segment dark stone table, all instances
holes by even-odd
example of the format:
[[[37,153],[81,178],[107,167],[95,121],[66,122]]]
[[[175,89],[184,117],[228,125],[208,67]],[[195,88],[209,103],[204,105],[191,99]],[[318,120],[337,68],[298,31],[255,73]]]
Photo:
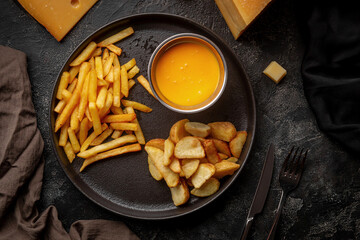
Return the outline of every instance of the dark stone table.
[[[279,198],[280,189],[277,178],[282,162],[292,144],[311,149],[301,184],[287,199],[279,226],[277,239],[360,239],[360,160],[319,131],[315,118],[304,96],[300,69],[304,48],[304,44],[300,34],[294,1],[277,0],[248,28],[238,41],[234,40],[214,1],[210,0],[144,0],[120,1],[100,0],[59,44],[40,24],[33,20],[14,0],[1,0],[0,5],[0,44],[24,51],[28,57],[28,70],[32,86],[34,106],[37,112],[38,124],[45,142],[44,156],[46,161],[42,196],[38,205],[41,211],[51,204],[57,207],[61,221],[67,230],[75,220],[100,218],[123,221],[142,239],[235,239],[239,238],[260,174],[266,150],[270,142],[276,143],[276,154],[274,174],[267,202],[262,213],[256,217],[248,239],[265,239],[269,230]],[[145,12],[161,12],[172,13],[187,17],[211,29],[229,44],[242,62],[250,78],[256,99],[257,115],[257,128],[254,145],[249,160],[240,176],[235,182],[223,195],[210,205],[190,215],[176,219],[163,221],[142,221],[118,216],[94,204],[75,188],[65,175],[59,164],[51,147],[48,120],[49,103],[51,95],[51,89],[63,63],[79,43],[91,33],[108,22],[132,14]],[[263,75],[262,71],[272,60],[276,60],[287,69],[288,75],[278,86]]]

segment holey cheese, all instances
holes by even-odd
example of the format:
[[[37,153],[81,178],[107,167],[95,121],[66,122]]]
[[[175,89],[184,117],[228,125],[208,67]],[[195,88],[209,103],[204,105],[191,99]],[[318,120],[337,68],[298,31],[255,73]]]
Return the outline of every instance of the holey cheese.
[[[98,0],[17,0],[25,9],[28,12],[41,24],[59,41],[64,37],[81,18]]]
[[[221,12],[231,31],[235,39],[237,39],[249,25],[264,9],[272,0],[215,0],[216,3]]]

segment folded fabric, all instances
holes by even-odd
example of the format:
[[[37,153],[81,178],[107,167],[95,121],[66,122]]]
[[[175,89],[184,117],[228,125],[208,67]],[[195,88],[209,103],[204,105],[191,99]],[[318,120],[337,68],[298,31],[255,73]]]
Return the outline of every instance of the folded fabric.
[[[139,238],[128,229],[123,223],[104,220],[81,220],[73,223],[68,234],[58,218],[56,207],[51,206],[42,213],[38,213],[35,203],[40,197],[44,166],[44,161],[41,156],[44,144],[36,123],[36,116],[31,99],[31,87],[26,68],[26,57],[24,53],[4,46],[0,46],[0,138],[2,142],[0,146],[0,239],[52,239],[56,240],[69,239],[125,239],[134,240]]]
[[[352,151],[360,153],[360,26],[360,16],[356,1],[344,3],[337,1],[315,1],[310,5],[306,4],[306,8],[307,13],[305,13],[308,32],[307,50],[304,57],[302,65],[302,73],[304,85],[304,89],[307,99],[315,114],[320,129]]]

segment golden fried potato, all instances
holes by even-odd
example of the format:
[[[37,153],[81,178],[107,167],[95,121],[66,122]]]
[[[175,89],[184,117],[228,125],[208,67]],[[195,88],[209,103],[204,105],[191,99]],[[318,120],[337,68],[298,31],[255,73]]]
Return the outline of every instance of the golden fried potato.
[[[210,163],[215,164],[221,161],[221,160],[217,152],[217,150],[212,140],[210,139],[206,139],[203,144],[204,149],[206,154],[207,159]]]
[[[173,154],[174,154],[174,150],[175,146],[173,142],[169,139],[166,139],[164,145],[164,165],[167,166],[171,163]]]
[[[191,177],[196,171],[197,170],[200,163],[200,160],[196,159],[183,159],[181,163],[182,166],[181,167],[184,174],[184,175],[187,179]]]
[[[231,140],[229,144],[231,152],[234,157],[239,158],[242,151],[242,149],[246,141],[247,136],[247,132],[245,131],[238,131],[235,138]]]
[[[211,129],[210,126],[207,125],[202,123],[196,122],[186,122],[184,126],[186,131],[192,135],[193,136],[195,136],[205,138],[211,133]]]
[[[198,197],[207,197],[213,194],[219,190],[220,184],[219,180],[218,180],[215,178],[211,178],[205,182],[200,188],[196,188],[192,189],[191,194]]]
[[[208,124],[211,128],[211,136],[214,138],[228,142],[230,142],[236,135],[236,129],[234,125],[232,123],[228,122],[214,122]]]
[[[225,176],[230,175],[232,175],[240,166],[239,164],[224,160],[219,163],[215,164],[215,168],[216,170],[214,176],[215,178],[220,179]]]
[[[218,157],[219,156],[221,160],[227,159],[230,157],[228,156],[227,155],[222,153],[218,153]]]
[[[231,155],[230,149],[228,143],[221,140],[215,139],[216,138],[212,139],[218,152],[221,153],[222,153],[228,156],[232,156]]]
[[[188,188],[186,182],[182,179],[181,179],[179,184],[175,187],[170,188],[171,193],[173,202],[174,202],[175,206],[178,206],[186,203],[188,200],[190,196]]]
[[[234,157],[231,157],[224,160],[231,162],[236,163],[238,162],[238,159]],[[241,164],[240,163],[240,165],[241,165]]]
[[[191,178],[191,181],[193,185],[195,188],[199,188],[209,179],[214,175],[216,170],[214,165],[209,163],[204,163],[200,164],[197,170],[193,175]]]
[[[170,163],[169,167],[173,172],[177,173],[181,173],[181,168],[179,159],[178,159],[174,157],[172,157],[171,164]]]
[[[188,119],[184,119],[177,122],[171,127],[170,132],[170,138],[175,144],[179,142],[179,140],[183,138],[184,137],[189,135],[186,131],[184,127],[185,123],[190,121]]]
[[[153,139],[149,141],[145,144],[145,146],[149,146],[157,148],[163,151],[164,151],[164,146],[165,140],[163,139]]]
[[[152,160],[151,159],[149,155],[148,157],[148,161],[149,171],[151,175],[155,180],[159,181],[163,179],[163,177],[156,167]]]
[[[164,152],[161,150],[157,148],[149,146],[145,146],[145,151],[146,151],[156,167],[164,178],[164,179],[169,187],[173,187],[177,186],[180,180],[179,175],[180,174],[175,173],[168,167],[164,165],[163,160],[164,156]]]
[[[178,159],[193,158],[201,158],[205,157],[205,152],[202,146],[200,141],[196,138],[194,137],[188,136],[183,138],[176,144],[174,152],[175,157],[180,158]]]

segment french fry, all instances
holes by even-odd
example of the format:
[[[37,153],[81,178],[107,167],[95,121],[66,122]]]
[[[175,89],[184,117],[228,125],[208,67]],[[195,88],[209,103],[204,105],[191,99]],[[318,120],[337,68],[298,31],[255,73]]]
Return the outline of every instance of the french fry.
[[[102,60],[103,66],[106,60],[109,56],[109,50],[105,48],[105,49],[102,56]]]
[[[104,107],[106,99],[107,93],[107,87],[103,86],[100,90],[97,97],[96,104],[97,108],[100,109]]]
[[[61,77],[57,92],[56,97],[57,99],[62,100],[63,96],[62,95],[62,91],[68,87],[70,76],[69,72],[63,72],[62,76]]]
[[[71,115],[70,120],[70,126],[73,131],[77,132],[77,131],[79,127],[79,123],[78,114],[79,106],[76,106]]]
[[[72,95],[73,94],[69,91],[65,89],[63,89],[62,92],[63,101],[64,99],[66,103],[67,102],[70,100],[70,99]]]
[[[64,151],[70,163],[72,163],[75,158],[75,154],[73,150],[70,141],[69,143],[68,141],[64,147]]]
[[[69,119],[63,126],[61,129],[60,135],[59,138],[59,146],[63,146],[64,147],[66,145],[68,137],[68,131],[67,131],[69,127]]]
[[[110,108],[112,113],[115,114],[124,114],[123,110],[119,107],[110,106],[112,107]]]
[[[98,136],[95,132],[94,132],[90,134],[81,146],[80,151],[81,152],[83,152],[87,150],[87,149],[95,138]],[[104,123],[101,127],[103,128],[100,130],[105,131],[108,127],[108,125]]]
[[[74,152],[75,153],[76,153],[80,151],[80,145],[74,131],[70,128],[68,128],[68,134],[70,142],[72,146],[72,148]]]
[[[98,110],[95,103],[91,102],[89,104],[89,109],[93,122],[93,126],[95,134],[97,135],[101,134],[102,130],[101,129],[101,122],[99,117]]]
[[[135,123],[111,123],[110,126],[115,130],[124,130],[137,131],[138,129],[138,125]]]
[[[134,113],[126,113],[128,114],[111,115],[106,116],[103,120],[103,122],[108,123],[124,122],[128,122],[132,121],[136,118],[136,114]]]
[[[109,73],[106,75],[105,80],[110,83],[113,83],[114,81],[114,77],[113,66],[111,66]]]
[[[111,52],[108,58],[106,59],[104,64],[103,65],[103,73],[105,77],[108,73],[109,73],[113,63],[113,61],[116,55],[115,54]]]
[[[101,110],[100,108],[99,115],[100,119],[103,119],[110,111],[111,105],[112,107],[113,100],[113,96],[111,92],[109,90],[108,92],[105,103],[104,107]]]
[[[113,44],[129,36],[134,33],[134,31],[132,27],[129,27],[112,36],[111,36],[108,38],[99,43],[98,44],[99,47],[105,47],[111,44]]]
[[[133,145],[129,145],[118,148],[105,152],[99,154],[87,159],[85,159],[81,168],[80,167],[80,172],[82,172],[85,168],[86,167],[95,162],[103,159],[119,155],[131,152],[141,151],[141,145],[139,144],[131,144]]]
[[[101,56],[97,56],[96,58],[95,56],[95,67],[98,80],[99,79],[103,80],[103,67],[102,63]]]
[[[120,107],[121,104],[120,103],[121,84],[120,73],[120,66],[115,66],[113,69],[114,80],[113,83],[113,90],[114,92],[113,97],[114,97],[113,101],[113,105],[116,107]]]
[[[100,79],[98,79],[97,82],[97,86],[100,87],[106,86],[108,88],[110,84],[110,83],[104,80]]]
[[[79,100],[80,96],[80,90],[75,90],[75,91],[71,98],[61,113],[58,117],[55,123],[55,130],[53,131],[57,132],[63,125],[70,116],[72,112],[76,106]]]
[[[95,42],[90,42],[86,48],[78,55],[72,63],[70,63],[70,66],[77,66],[81,64],[88,59],[96,48],[96,46],[97,46]]]
[[[120,63],[118,57],[115,57],[113,61],[113,66],[116,67],[120,67]]]
[[[55,108],[54,109],[55,112],[57,113],[61,113],[66,105],[66,101],[64,99],[60,101],[59,101]]]
[[[104,141],[105,141],[107,137],[108,137],[112,134],[113,130],[114,129],[109,128],[107,129],[94,139],[92,143],[91,142],[90,146],[95,146],[99,145]]]
[[[132,68],[131,69],[128,73],[128,78],[130,79],[134,77],[135,75],[139,73],[140,70],[136,65]]]
[[[92,123],[92,119],[91,116],[88,105],[85,112],[85,114],[89,121],[90,122]]]
[[[83,87],[81,93],[81,97],[79,106],[78,111],[78,116],[79,121],[82,121],[84,114],[85,113],[88,101],[88,93],[90,77],[90,71],[87,76],[83,85]]]
[[[126,100],[122,99],[124,100],[121,100],[121,103],[126,107],[132,107],[137,110],[144,112],[151,112],[152,110],[151,108],[145,105],[134,101]]]
[[[76,77],[79,72],[80,66],[73,66],[75,67],[71,67],[69,71],[69,78],[70,76],[69,80],[69,83],[72,83]]]
[[[89,82],[89,89],[88,98],[89,102],[96,102],[97,98],[97,79],[96,72],[93,70],[90,71]]]
[[[133,135],[126,135],[119,138],[115,139],[111,141],[94,147],[90,149],[79,153],[78,156],[79,157],[84,158],[88,158],[93,156],[101,152],[103,152],[122,146],[128,143],[133,143],[137,141],[135,136]]]
[[[87,117],[86,117],[84,118],[83,118],[80,124],[79,137],[79,141],[81,145],[84,143],[88,135],[88,129],[89,121]]]
[[[78,80],[76,77],[68,87],[67,90],[72,93],[73,93],[74,90],[77,84]]]
[[[126,97],[128,97],[129,92],[129,88],[128,77],[126,69],[123,67],[122,66],[120,71],[121,81],[121,93]]]
[[[81,64],[79,72],[78,82],[76,86],[75,90],[78,90],[80,94],[82,89],[82,88],[86,78],[88,74],[91,69],[91,67],[90,63],[86,62],[85,62]]]
[[[92,53],[89,58],[90,58],[90,59],[94,57],[94,58],[101,55],[102,51],[101,48],[96,48]]]
[[[110,50],[112,52],[119,56],[121,55],[122,51],[122,49],[112,44],[110,44],[105,47]]]
[[[136,61],[135,58],[132,59],[122,66],[125,67],[126,71],[130,70],[132,68],[136,65]]]
[[[150,85],[147,79],[142,75],[140,75],[137,79],[138,81],[148,92],[149,93],[156,99],[155,95],[154,94],[151,89]]]
[[[91,60],[87,61],[90,63],[91,67],[91,69],[95,69],[95,61],[93,57],[89,59]]]
[[[123,132],[124,131],[114,130],[112,135],[111,138],[115,139],[121,136]]]
[[[136,117],[133,121],[134,124],[135,122],[138,126],[138,130],[134,131],[135,135],[136,136],[139,143],[143,145],[146,143],[145,138],[140,125],[138,120],[137,119]],[[135,112],[133,108],[131,107],[127,107],[126,110],[128,114],[133,114],[131,113],[135,114]]]

